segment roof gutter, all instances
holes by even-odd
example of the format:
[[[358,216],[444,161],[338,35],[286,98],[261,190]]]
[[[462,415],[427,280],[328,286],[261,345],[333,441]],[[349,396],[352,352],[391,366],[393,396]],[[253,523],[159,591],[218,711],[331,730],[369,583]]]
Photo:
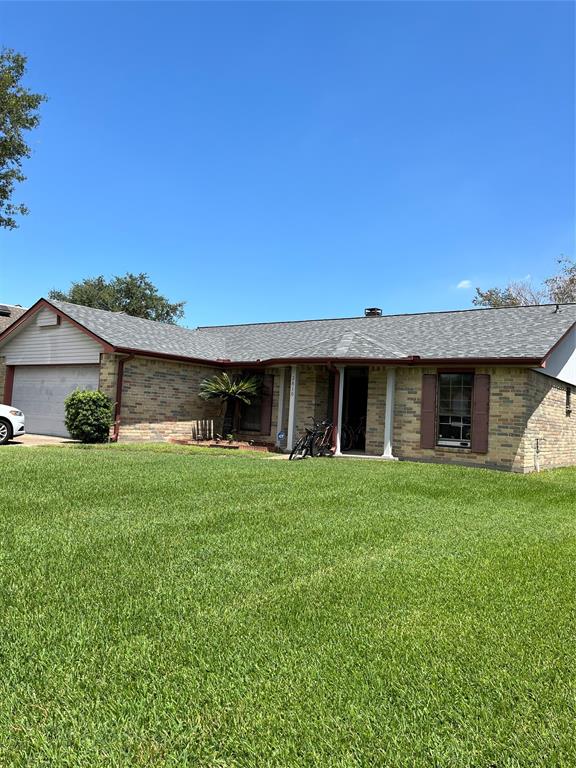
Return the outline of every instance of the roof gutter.
[[[424,358],[417,356],[411,356],[403,358],[365,358],[335,357],[331,358],[323,357],[294,357],[245,360],[213,359],[193,357],[122,347],[114,347],[113,351],[122,354],[171,360],[220,368],[253,367],[266,367],[280,365],[311,364],[333,367],[337,364],[352,365],[384,365],[408,367],[412,366],[455,365],[523,365],[531,367],[544,367],[546,361],[539,357],[469,358],[465,357],[451,358]]]
[[[498,358],[490,357],[483,358],[478,357],[425,358],[417,356],[411,356],[404,358],[361,358],[339,357],[327,358],[313,357],[273,358],[265,360],[258,360],[254,362],[244,361],[230,363],[226,365],[241,366],[264,366],[294,364],[312,364],[332,366],[336,364],[357,365],[384,365],[410,367],[420,367],[441,365],[516,365],[544,367],[545,361],[540,357],[502,357]]]

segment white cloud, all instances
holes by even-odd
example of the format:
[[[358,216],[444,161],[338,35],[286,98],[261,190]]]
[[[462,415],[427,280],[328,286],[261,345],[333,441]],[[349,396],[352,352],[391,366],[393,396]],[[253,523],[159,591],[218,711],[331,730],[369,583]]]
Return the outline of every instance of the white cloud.
[[[459,282],[457,286],[457,289],[470,289],[472,286],[471,280],[467,279],[464,279]]]

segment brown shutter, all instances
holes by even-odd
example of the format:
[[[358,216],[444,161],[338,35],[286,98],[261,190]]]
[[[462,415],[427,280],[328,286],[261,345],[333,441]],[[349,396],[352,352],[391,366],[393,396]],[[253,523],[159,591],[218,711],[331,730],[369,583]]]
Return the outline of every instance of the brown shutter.
[[[423,374],[422,379],[421,414],[421,448],[434,448],[436,440],[436,396],[437,378],[435,374]]]
[[[268,435],[271,433],[272,425],[272,412],[274,376],[270,374],[266,374],[262,377],[261,404],[261,408],[260,412],[261,416],[260,431],[262,435]]]
[[[488,449],[489,415],[490,377],[488,374],[476,374],[474,379],[471,430],[471,450],[480,453],[487,453]]]

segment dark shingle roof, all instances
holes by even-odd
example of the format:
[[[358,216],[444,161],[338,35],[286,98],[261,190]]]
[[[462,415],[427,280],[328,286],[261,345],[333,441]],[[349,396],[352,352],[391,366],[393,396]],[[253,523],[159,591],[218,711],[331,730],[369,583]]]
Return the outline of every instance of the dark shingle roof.
[[[180,326],[137,318],[123,313],[111,312],[54,300],[49,303],[62,310],[70,317],[113,346],[157,353],[211,360],[226,358],[223,339],[216,333],[208,337],[196,330],[187,329]]]
[[[21,316],[26,312],[26,308],[19,306],[0,304],[0,334]]]
[[[225,337],[226,357],[239,360],[268,359],[287,357],[334,357],[395,359],[415,356],[432,359],[447,358],[542,358],[576,321],[576,304],[566,304],[556,313],[556,305],[470,310],[343,319],[219,327],[200,329],[206,336]]]
[[[398,360],[417,356],[423,359],[495,359],[520,358],[542,359],[576,321],[576,304],[564,304],[556,312],[556,305],[465,310],[460,311],[255,324],[188,329],[53,300],[53,305],[116,348],[212,361],[250,362],[285,359],[363,359]]]

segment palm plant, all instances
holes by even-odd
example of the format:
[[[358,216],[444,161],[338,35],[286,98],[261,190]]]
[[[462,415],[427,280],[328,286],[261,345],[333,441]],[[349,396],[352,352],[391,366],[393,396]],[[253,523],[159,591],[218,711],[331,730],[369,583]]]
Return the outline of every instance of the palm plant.
[[[215,399],[220,399],[225,407],[225,412],[223,426],[223,435],[233,433],[239,414],[239,408],[241,403],[249,405],[260,395],[261,380],[256,376],[231,376],[225,371],[202,381],[200,385],[199,396],[206,400]]]

